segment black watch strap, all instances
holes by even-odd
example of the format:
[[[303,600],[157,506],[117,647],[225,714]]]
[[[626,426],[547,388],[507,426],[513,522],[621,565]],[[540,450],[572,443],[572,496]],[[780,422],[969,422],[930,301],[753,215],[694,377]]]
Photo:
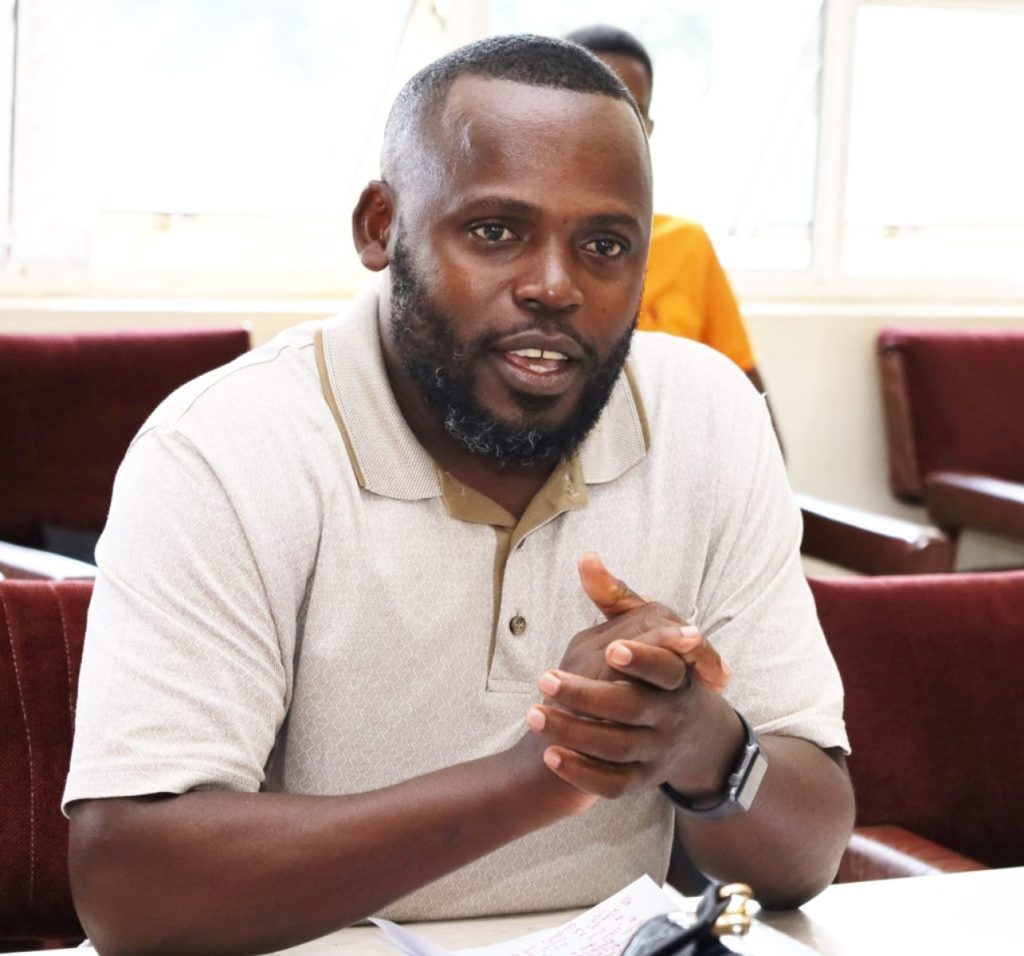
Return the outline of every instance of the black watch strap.
[[[666,783],[662,783],[659,788],[681,813],[699,819],[720,819],[749,810],[764,777],[767,767],[767,760],[763,754],[753,729],[743,715],[736,711],[745,731],[746,738],[744,746],[737,763],[727,779],[725,792],[717,802],[708,807],[699,807]]]

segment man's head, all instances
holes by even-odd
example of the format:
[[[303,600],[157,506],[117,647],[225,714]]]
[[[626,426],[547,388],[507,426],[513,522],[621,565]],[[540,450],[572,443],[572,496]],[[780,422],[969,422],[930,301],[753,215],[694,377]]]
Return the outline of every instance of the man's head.
[[[407,418],[433,418],[464,451],[506,463],[537,464],[570,454],[595,422],[610,393],[627,352],[641,293],[651,219],[651,173],[643,127],[626,89],[601,63],[573,44],[542,37],[500,37],[463,47],[417,74],[400,93],[388,122],[382,161],[384,181],[369,184],[353,216],[354,237],[363,263],[375,271],[390,266],[392,294],[382,309],[382,339],[394,390]]]
[[[647,51],[637,38],[621,28],[604,24],[598,24],[577,29],[566,35],[565,39],[575,43],[590,51],[615,72],[630,91],[642,115],[648,134],[653,131],[654,121],[649,117],[653,85],[653,64]]]

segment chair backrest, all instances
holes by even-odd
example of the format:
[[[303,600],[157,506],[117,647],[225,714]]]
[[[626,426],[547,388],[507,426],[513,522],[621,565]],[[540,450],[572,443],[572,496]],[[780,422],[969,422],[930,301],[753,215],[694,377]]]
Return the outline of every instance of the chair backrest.
[[[39,547],[42,525],[74,531],[99,533],[105,523],[115,473],[133,437],[155,407],[178,386],[246,352],[250,340],[246,328],[226,329],[0,336],[0,446],[3,450],[3,466],[0,470],[0,539]]]
[[[846,696],[845,714],[852,750],[849,764],[857,799],[857,825],[895,824],[991,866],[1024,865],[1024,572],[855,579],[811,579],[819,617],[843,679]]]
[[[943,331],[916,329],[887,329],[879,333],[878,346],[892,491],[904,501],[921,501],[924,475],[937,471],[974,472],[1010,481],[1024,482],[1024,353],[1024,331]]]
[[[69,765],[77,687],[87,609],[92,591],[92,582],[68,581],[54,582],[0,581],[0,940],[75,940],[84,936],[73,907],[67,869],[68,825],[59,808]]]

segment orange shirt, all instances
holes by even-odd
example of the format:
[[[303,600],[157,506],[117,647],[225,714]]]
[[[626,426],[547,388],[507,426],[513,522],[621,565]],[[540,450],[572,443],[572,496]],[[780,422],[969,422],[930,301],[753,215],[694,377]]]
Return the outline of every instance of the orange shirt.
[[[649,331],[660,331],[700,341],[730,357],[746,372],[757,365],[737,302],[707,234],[699,224],[656,213],[654,217],[647,271],[638,328]]]

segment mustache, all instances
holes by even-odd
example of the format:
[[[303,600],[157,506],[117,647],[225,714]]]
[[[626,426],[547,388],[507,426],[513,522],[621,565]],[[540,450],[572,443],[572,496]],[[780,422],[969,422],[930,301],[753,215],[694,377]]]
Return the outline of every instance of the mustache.
[[[543,318],[527,319],[514,326],[482,333],[472,341],[470,351],[472,356],[480,355],[490,350],[498,340],[524,332],[541,331],[554,328],[574,341],[584,354],[587,364],[592,366],[598,364],[599,358],[597,350],[570,322]]]

